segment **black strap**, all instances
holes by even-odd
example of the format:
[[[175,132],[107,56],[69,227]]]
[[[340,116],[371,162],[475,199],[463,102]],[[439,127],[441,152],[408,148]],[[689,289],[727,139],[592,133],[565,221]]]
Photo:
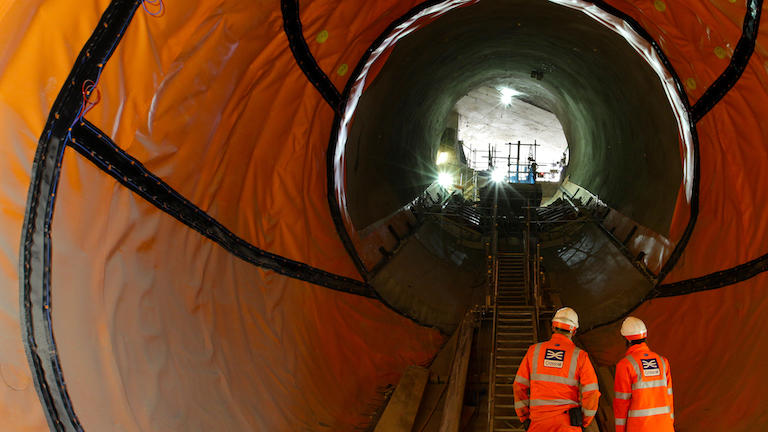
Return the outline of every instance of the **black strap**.
[[[693,150],[693,174],[690,207],[690,217],[681,237],[660,271],[657,280],[662,281],[678,262],[689,242],[698,219],[699,207],[700,157],[699,142],[691,107],[683,84],[677,72],[660,46],[646,29],[630,15],[612,6],[603,0],[596,0],[592,2],[602,10],[624,21],[651,46],[674,81],[677,94],[688,114],[689,122],[683,127],[688,127],[691,133]]]
[[[760,274],[768,270],[768,254],[767,254],[743,264],[724,270],[716,272],[703,276],[663,285],[658,287],[657,297],[667,297],[676,296],[715,289],[731,285],[747,280]]]
[[[748,65],[754,50],[758,33],[762,4],[762,0],[747,0],[747,11],[744,18],[742,34],[737,44],[730,62],[726,68],[715,81],[704,93],[694,105],[692,111],[694,121],[698,122],[719,102],[738,81]]]
[[[331,273],[291,259],[259,249],[233,233],[216,220],[180,194],[148,170],[138,161],[118,147],[101,131],[85,119],[73,128],[71,146],[101,169],[126,187],[142,197],[153,205],[222,247],[234,255],[250,263],[276,272],[283,275],[342,292],[373,298],[375,295],[372,288],[364,282]]]
[[[55,100],[39,142],[33,163],[25,217],[22,234],[22,269],[21,286],[23,339],[33,378],[51,430],[60,431],[81,431],[82,427],[72,405],[63,377],[51,321],[51,292],[50,288],[51,268],[51,224],[62,158],[71,127],[79,117],[83,99],[82,90],[86,80],[97,82],[103,67],[115,49],[141,2],[134,0],[113,0],[102,15],[96,28],[81,51],[62,89]]]
[[[337,187],[334,168],[337,143],[343,115],[349,102],[352,90],[372,54],[396,28],[419,13],[428,8],[446,1],[447,0],[427,0],[415,6],[403,15],[394,21],[377,37],[363,54],[347,81],[336,112],[326,155],[327,197],[332,218],[338,234],[349,255],[363,278],[369,281],[372,271],[378,270],[374,268],[369,271],[362,261],[347,229],[341,211],[340,204],[336,195]],[[284,0],[282,4],[289,2],[293,0]]]
[[[335,112],[334,125],[331,141],[335,141],[336,125],[340,124],[341,98],[339,92],[327,75],[318,65],[309,48],[303,34],[298,0],[281,0],[281,7],[284,25],[284,31],[288,39],[290,48],[297,63],[307,78],[315,87]],[[326,160],[326,170],[329,207],[332,219],[342,242],[347,252],[361,276],[367,280],[369,274],[353,243],[349,234],[346,230],[335,194],[334,172],[333,168],[334,160],[334,152],[328,150]]]
[[[326,74],[319,66],[316,60],[313,56],[304,37],[300,17],[298,0],[281,0],[281,7],[284,25],[284,31],[288,39],[290,48],[297,63],[305,75],[321,94],[334,111],[338,111],[341,97],[338,90]]]

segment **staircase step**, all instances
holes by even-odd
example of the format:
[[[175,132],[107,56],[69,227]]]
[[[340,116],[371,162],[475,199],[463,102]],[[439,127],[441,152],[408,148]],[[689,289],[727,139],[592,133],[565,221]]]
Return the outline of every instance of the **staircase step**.
[[[501,339],[497,338],[497,343],[506,345],[505,348],[514,348],[524,352],[524,351],[528,351],[527,350],[532,343],[530,343],[526,340],[509,340]]]
[[[533,332],[531,328],[531,331],[527,333],[521,332],[509,332],[505,331],[501,332],[497,330],[497,336],[495,340],[510,344],[521,344],[527,342],[533,338]]]
[[[495,353],[494,388],[502,392],[495,394],[494,414],[491,431],[519,432],[524,431],[514,410],[513,380],[529,347],[534,341],[534,321],[532,315],[535,309],[528,304],[529,288],[526,284],[525,272],[527,264],[523,252],[500,252],[497,270],[498,291],[495,300],[496,304]]]
[[[527,341],[515,341],[497,340],[497,346],[509,348],[513,348],[518,350],[524,354],[528,349],[532,343]]]

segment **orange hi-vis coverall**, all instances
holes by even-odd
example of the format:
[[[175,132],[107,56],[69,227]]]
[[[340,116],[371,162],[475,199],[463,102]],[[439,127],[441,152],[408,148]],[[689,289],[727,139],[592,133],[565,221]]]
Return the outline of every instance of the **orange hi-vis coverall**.
[[[674,420],[672,384],[669,364],[667,359],[651,351],[646,343],[631,346],[628,350],[626,357],[617,364],[615,379],[615,398],[614,403],[615,427],[616,432],[674,432],[673,424]]]
[[[528,350],[518,370],[513,386],[516,412],[521,421],[532,420],[528,432],[559,432],[582,431],[580,426],[571,426],[567,411],[571,408],[580,406],[584,415],[583,428],[590,424],[596,413],[600,394],[596,375],[586,352],[578,349],[569,338],[556,332],[549,341],[532,345]]]

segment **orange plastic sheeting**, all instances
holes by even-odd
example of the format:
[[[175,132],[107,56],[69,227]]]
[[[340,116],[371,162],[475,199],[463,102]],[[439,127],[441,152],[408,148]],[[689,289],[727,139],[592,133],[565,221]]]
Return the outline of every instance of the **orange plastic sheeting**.
[[[382,33],[395,21],[423,2],[423,0],[391,0],[371,2],[340,2],[336,0],[301,0],[300,5],[300,13],[304,36],[313,55],[321,69],[327,74],[338,90],[342,92],[352,72],[365,52]],[[385,62],[393,47],[389,48],[370,69],[366,83],[366,87],[376,77],[380,68]],[[416,25],[410,25],[408,31],[411,32],[431,22],[436,16],[421,18]],[[457,2],[447,1],[450,6],[446,11],[455,7]]]
[[[608,0],[607,2],[636,19],[661,46],[683,83],[692,105],[726,68],[741,35],[743,18],[746,12],[746,1],[714,0],[680,1],[670,0]]]
[[[674,383],[675,423],[677,429],[683,431],[716,431],[749,432],[763,430],[768,422],[768,399],[764,387],[768,379],[768,371],[765,367],[765,360],[768,356],[768,345],[763,343],[768,327],[765,317],[768,312],[768,275],[763,274],[751,280],[721,289],[683,296],[652,300],[631,314],[645,320],[648,330],[650,348],[669,358]],[[591,354],[599,356],[602,362],[613,365],[620,359],[624,351],[617,325],[610,329],[602,329],[596,333],[610,336],[599,341],[599,335],[588,334],[585,343]],[[613,341],[612,348],[608,349],[606,342]]]
[[[698,123],[701,161],[700,208],[698,220],[689,244],[674,270],[664,282],[672,282],[700,276],[739,265],[768,253],[768,202],[765,198],[765,186],[768,182],[768,170],[765,165],[768,160],[768,128],[764,120],[768,117],[768,72],[761,66],[758,58],[754,56],[748,68],[735,86],[714,109]]]
[[[768,88],[768,12],[767,14],[763,8],[763,12],[761,15],[760,25],[758,29],[758,35],[752,61],[757,63],[757,67],[762,69],[765,73],[757,75],[763,88]]]
[[[279,1],[259,2],[258,6],[233,0],[223,2],[198,0],[182,3],[166,2],[166,14],[156,19],[139,10],[112,59],[107,63],[99,83],[103,93],[102,101],[86,116],[118,144],[188,199],[222,223],[227,228],[259,248],[345,276],[360,277],[340,241],[331,218],[327,200],[326,152],[333,122],[333,111],[299,69],[284,34]]]
[[[419,0],[390,0],[370,2],[340,2],[336,0],[300,0],[300,13],[304,36],[311,51],[321,69],[327,74],[338,90],[342,93],[348,79],[367,49],[391,23],[423,1]]]
[[[768,327],[765,317],[768,313],[768,275],[762,275],[751,280],[722,289],[698,293],[682,297],[652,300],[632,314],[644,319],[648,327],[651,347],[669,358],[673,375],[676,427],[683,431],[717,431],[750,432],[764,429],[768,421],[768,399],[764,387],[768,379],[768,370],[764,367],[768,355],[768,345],[763,343]]]
[[[174,430],[349,431],[370,421],[368,415],[382,402],[379,390],[397,382],[407,365],[428,363],[444,340],[437,331],[415,325],[374,300],[328,290],[266,271],[240,260],[121,186],[72,150],[66,151],[53,228],[53,315],[54,331],[69,393],[84,430],[161,431]]]
[[[0,278],[0,429],[18,431],[47,431],[48,427],[33,382],[21,337],[19,302],[19,249],[33,157],[51,107],[81,48],[89,37],[108,1],[104,0],[80,1],[76,5],[66,0],[28,0],[20,1],[2,0],[0,5],[0,141],[2,152],[0,159]]]

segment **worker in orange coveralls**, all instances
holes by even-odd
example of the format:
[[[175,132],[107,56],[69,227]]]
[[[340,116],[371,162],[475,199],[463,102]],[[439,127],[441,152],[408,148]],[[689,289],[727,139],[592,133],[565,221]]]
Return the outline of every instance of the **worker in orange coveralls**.
[[[627,339],[628,347],[626,355],[616,366],[614,411],[616,432],[674,432],[673,394],[670,367],[667,359],[651,351],[646,343],[647,331],[645,324],[639,318],[629,317],[624,320],[620,333]]]
[[[518,370],[513,386],[516,411],[526,430],[532,432],[576,432],[589,425],[595,416],[600,395],[597,378],[587,354],[575,346],[571,339],[578,326],[578,316],[574,310],[566,307],[557,311],[552,321],[553,335],[549,341],[532,345],[528,350]]]

